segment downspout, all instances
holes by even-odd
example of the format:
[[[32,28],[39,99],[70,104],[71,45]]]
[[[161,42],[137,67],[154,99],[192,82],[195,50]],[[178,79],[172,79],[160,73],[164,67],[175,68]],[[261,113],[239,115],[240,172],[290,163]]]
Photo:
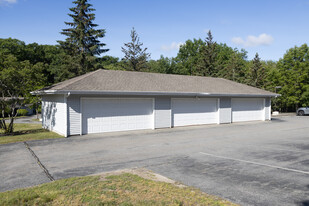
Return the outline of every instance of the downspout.
[[[64,95],[64,100],[66,108],[65,117],[65,123],[66,121],[65,130],[65,136],[67,139],[68,135],[68,124],[69,126],[68,121],[68,113],[69,109],[68,108],[67,99],[70,95],[70,92],[68,92],[68,93]]]

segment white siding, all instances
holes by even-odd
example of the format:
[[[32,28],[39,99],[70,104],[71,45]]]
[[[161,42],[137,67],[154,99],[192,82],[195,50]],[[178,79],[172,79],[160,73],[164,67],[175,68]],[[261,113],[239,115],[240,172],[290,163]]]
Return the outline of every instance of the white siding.
[[[176,98],[172,100],[173,127],[174,126],[199,125],[200,124],[214,124],[219,122],[218,119],[219,118],[218,111],[218,99],[214,98]]]
[[[66,107],[66,103],[64,95],[45,95],[47,96],[42,96],[42,123],[43,127],[50,130],[66,136],[67,127],[66,118],[67,111]]]
[[[265,98],[265,120],[271,120],[271,99],[269,98]]]
[[[171,98],[167,97],[162,97],[158,98],[159,97],[155,98],[155,128],[167,128],[171,127]]]
[[[77,135],[81,134],[81,130],[80,109],[80,97],[75,95],[70,95],[67,100],[68,108],[68,135]]]
[[[155,97],[154,106],[152,102],[150,107],[154,107],[153,109],[147,108],[153,114],[141,122],[140,128],[169,128],[167,127],[201,124],[226,123],[241,121],[264,120],[271,120],[271,102],[270,98],[239,98],[221,97],[219,102],[217,98],[177,98],[171,99],[171,97]],[[44,95],[42,98],[42,123],[43,127],[61,134],[76,135],[81,134],[81,95],[71,95],[67,98],[63,95]],[[104,110],[104,106],[99,104],[100,105],[92,105],[94,112],[92,115],[99,115],[94,118],[100,118],[100,112]],[[129,112],[133,109],[129,105],[122,104],[123,109],[122,112]],[[105,99],[120,99],[125,100],[134,98],[125,97],[121,98],[107,97]],[[135,125],[131,124],[131,129],[140,129]],[[111,129],[110,131],[119,131],[119,127],[115,129]],[[136,97],[135,99],[147,99],[145,98]],[[99,97],[93,97],[97,99],[104,99]],[[126,127],[122,130],[128,130]],[[149,101],[154,99],[148,98]],[[114,109],[106,109],[111,111]],[[148,124],[147,127],[143,124]]]
[[[231,103],[231,98],[220,98],[220,102],[219,106],[220,104],[219,111],[219,122],[220,124],[225,123],[231,123],[232,116]]]
[[[232,122],[250,121],[261,120],[265,120],[264,100],[264,98],[232,98]]]

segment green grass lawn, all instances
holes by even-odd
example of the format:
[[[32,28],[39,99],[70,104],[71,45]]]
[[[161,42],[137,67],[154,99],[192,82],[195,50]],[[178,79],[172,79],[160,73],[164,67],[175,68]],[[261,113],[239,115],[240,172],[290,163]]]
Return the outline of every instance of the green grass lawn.
[[[155,181],[149,179],[145,179],[137,175],[126,173],[123,174],[108,176],[104,178],[97,176],[78,177],[60,180],[53,182],[44,184],[30,188],[22,189],[0,193],[0,205],[121,205],[125,206],[134,205],[215,205],[236,205],[229,202],[206,194],[197,189],[190,187],[180,187],[174,184]]]
[[[16,123],[18,124],[14,124],[14,133],[15,134],[11,135],[0,136],[0,144],[6,144],[10,143],[26,141],[33,140],[46,139],[59,138],[63,138],[63,136],[57,134],[44,129],[42,129],[42,125],[38,124],[22,124]],[[1,132],[3,135],[3,131],[0,130],[0,134]]]

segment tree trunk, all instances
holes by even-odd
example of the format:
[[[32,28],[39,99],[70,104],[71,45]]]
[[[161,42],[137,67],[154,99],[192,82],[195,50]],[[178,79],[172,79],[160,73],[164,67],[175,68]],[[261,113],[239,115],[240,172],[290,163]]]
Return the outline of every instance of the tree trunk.
[[[11,117],[10,120],[10,122],[6,130],[7,135],[8,134],[12,134],[14,130],[14,117]]]
[[[2,111],[2,117],[0,121],[0,128],[4,130],[5,131],[6,131],[6,127],[5,116],[5,112],[3,108]]]
[[[295,104],[295,110],[296,112],[298,108],[298,104]]]
[[[5,131],[5,125],[6,127],[5,123],[5,119],[4,118],[0,120],[0,129],[4,129]]]

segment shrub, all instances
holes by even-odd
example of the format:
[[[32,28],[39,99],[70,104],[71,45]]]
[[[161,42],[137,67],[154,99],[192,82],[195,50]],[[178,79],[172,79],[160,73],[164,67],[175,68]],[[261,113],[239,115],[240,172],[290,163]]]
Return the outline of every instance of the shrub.
[[[28,112],[26,109],[20,109],[17,111],[17,115],[20,116],[25,116],[29,113]]]

